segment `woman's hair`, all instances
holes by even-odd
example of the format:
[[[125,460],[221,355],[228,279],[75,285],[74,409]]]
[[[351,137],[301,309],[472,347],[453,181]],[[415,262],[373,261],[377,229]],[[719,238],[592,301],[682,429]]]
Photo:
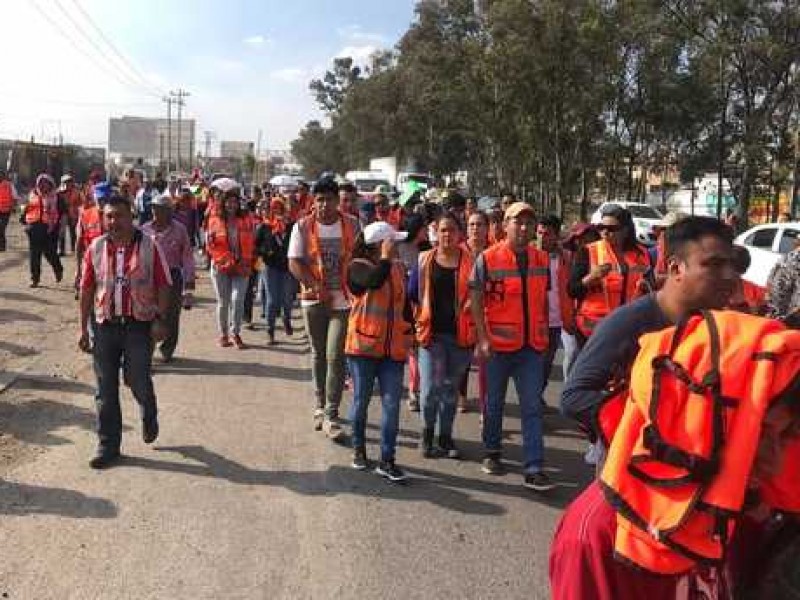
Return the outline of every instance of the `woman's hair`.
[[[461,221],[453,212],[449,211],[444,211],[437,216],[434,222],[436,227],[438,228],[440,222],[444,220],[450,220],[455,224],[458,231],[463,234],[464,232],[463,226]]]
[[[601,217],[611,217],[616,219],[619,223],[621,228],[619,233],[621,246],[625,250],[630,250],[638,248],[635,225],[631,213],[625,209],[617,205],[612,204],[605,207],[601,213]]]
[[[480,218],[483,222],[487,229],[490,223],[490,219],[486,212],[482,211],[475,211],[468,217],[467,222],[471,219],[476,216]]]
[[[408,234],[406,241],[402,243],[414,243],[420,231],[424,229],[426,225],[425,220],[421,215],[414,213],[405,216],[400,227],[401,231],[406,231]]]

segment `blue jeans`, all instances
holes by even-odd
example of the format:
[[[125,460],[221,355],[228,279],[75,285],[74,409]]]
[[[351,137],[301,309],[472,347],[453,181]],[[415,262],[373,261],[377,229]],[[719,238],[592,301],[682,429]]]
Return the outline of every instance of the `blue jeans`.
[[[268,266],[261,273],[262,281],[266,292],[262,295],[268,328],[270,332],[274,331],[278,313],[282,311],[284,326],[291,326],[291,314],[295,291],[294,284],[294,277],[287,271]]]
[[[487,376],[488,384],[486,414],[484,419],[483,440],[487,453],[500,455],[502,448],[503,413],[509,379],[513,379],[519,400],[523,441],[524,467],[525,473],[535,473],[542,469],[544,450],[540,393],[543,374],[543,354],[531,348],[527,347],[516,352],[502,353],[494,353],[487,362]]]
[[[353,379],[353,400],[350,417],[352,425],[352,448],[364,447],[365,443],[368,408],[376,377],[379,382],[382,406],[381,425],[381,460],[386,461],[394,460],[399,422],[403,379],[404,363],[386,358],[380,359],[356,356],[347,356],[348,362]]]
[[[438,415],[439,429],[439,436],[451,436],[456,412],[458,386],[471,361],[472,349],[458,346],[454,335],[433,335],[431,343],[427,348],[420,346],[418,356],[420,376],[420,385],[421,415],[425,429],[435,429]]]
[[[127,324],[97,324],[94,329],[93,359],[98,386],[96,398],[99,445],[102,450],[112,452],[118,451],[121,443],[122,423],[119,395],[119,374],[124,361],[124,369],[133,395],[139,405],[142,420],[149,423],[156,419],[157,407],[151,372],[151,322],[134,322]]]

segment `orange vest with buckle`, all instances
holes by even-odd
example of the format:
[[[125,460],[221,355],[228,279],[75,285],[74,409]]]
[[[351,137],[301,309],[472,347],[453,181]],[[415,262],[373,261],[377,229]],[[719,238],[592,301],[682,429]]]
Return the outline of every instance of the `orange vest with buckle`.
[[[49,213],[45,208],[43,198],[36,193],[31,193],[28,202],[25,206],[24,211],[25,224],[31,224],[38,223],[49,224]]]
[[[320,245],[319,232],[319,223],[316,217],[312,214],[300,220],[297,224],[298,232],[305,246],[308,265],[315,280],[319,283],[325,283],[325,269]],[[353,218],[346,215],[340,215],[341,230],[342,234],[340,248],[340,279],[343,293],[347,294],[346,287],[346,269],[354,243],[356,226]],[[319,301],[318,294],[301,283],[300,298],[304,300]]]
[[[639,285],[651,268],[649,257],[646,251],[642,248],[626,251],[620,260],[609,243],[601,240],[587,245],[590,269],[600,265],[610,264],[612,268],[608,275],[598,283],[592,285],[578,307],[576,321],[577,326],[584,336],[590,337],[600,320],[620,306],[629,302],[639,296]]]
[[[100,208],[95,204],[90,206],[84,206],[80,211],[77,229],[78,233],[79,247],[85,249],[96,239],[102,235],[102,228]]]
[[[459,346],[466,348],[473,346],[476,340],[475,324],[471,312],[469,282],[473,266],[473,261],[469,252],[461,247],[456,276],[455,313],[456,317],[456,341]],[[432,283],[433,269],[436,249],[419,254],[419,309],[416,318],[416,341],[423,347],[428,347],[432,339],[432,315],[434,308],[433,288]]]
[[[12,187],[10,181],[6,180],[0,182],[0,213],[10,213],[13,207],[14,201]]]
[[[484,293],[484,311],[487,329],[492,349],[497,352],[512,352],[520,350],[525,346],[524,317],[526,309],[523,305],[523,283],[517,263],[515,253],[506,242],[493,245],[482,253],[486,269],[486,279]],[[527,345],[538,351],[546,351],[549,341],[549,330],[547,296],[549,277],[549,254],[528,245],[527,250],[528,264],[526,276],[528,325],[527,336]]]
[[[392,265],[391,273],[381,288],[368,290],[360,296],[352,296],[352,306],[349,317],[344,351],[348,355],[382,359],[387,358],[398,361],[406,361],[412,342],[412,327],[404,318],[403,313],[406,299],[405,286],[405,269],[400,263],[396,262]]]
[[[228,224],[225,219],[217,215],[213,215],[208,219],[207,240],[207,249],[214,265],[219,272],[230,275],[249,277],[255,261],[255,236],[252,221],[249,217],[236,217],[236,226],[240,253],[238,260],[231,246],[228,234]]]
[[[617,512],[616,555],[650,572],[673,575],[686,572],[700,564],[716,564],[724,560],[727,543],[735,526],[734,518],[742,509],[759,443],[762,423],[767,410],[791,389],[800,369],[800,332],[788,330],[777,321],[733,311],[707,311],[689,317],[676,326],[640,337],[640,351],[633,365],[627,402],[619,426],[609,448],[600,480],[606,497]],[[780,481],[784,487],[771,499],[777,505],[800,497],[800,478],[794,473]]]
[[[154,281],[156,253],[155,244],[149,236],[138,234],[134,242],[134,251],[129,265],[125,273],[130,289],[133,318],[139,321],[151,321],[156,318],[158,309],[157,292]],[[88,249],[95,273],[96,286],[95,293],[95,314],[98,322],[103,322],[112,318],[112,301],[114,294],[117,274],[109,259],[108,236],[100,236]]]

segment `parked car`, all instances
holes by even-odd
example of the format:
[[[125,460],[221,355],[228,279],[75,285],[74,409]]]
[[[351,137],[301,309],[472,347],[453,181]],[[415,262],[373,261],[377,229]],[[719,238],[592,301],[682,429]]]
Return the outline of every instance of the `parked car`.
[[[622,201],[614,201],[612,202],[604,202],[592,215],[590,220],[592,224],[599,224],[602,219],[602,212],[606,206],[612,205],[616,205],[629,211],[632,215],[636,230],[637,242],[650,247],[656,243],[656,234],[653,228],[658,227],[665,216],[655,208],[647,204]]]
[[[774,223],[755,226],[741,234],[735,239],[735,243],[747,248],[751,257],[751,265],[743,277],[747,280],[758,285],[765,286],[767,282],[769,275],[775,266],[784,256],[797,247],[800,242],[800,222],[791,222],[787,223]]]

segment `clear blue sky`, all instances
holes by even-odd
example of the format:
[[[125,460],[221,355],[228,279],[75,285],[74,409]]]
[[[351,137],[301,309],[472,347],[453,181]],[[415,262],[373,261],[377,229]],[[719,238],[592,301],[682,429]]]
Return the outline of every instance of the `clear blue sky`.
[[[26,47],[26,60],[6,61],[6,75],[0,89],[5,95],[0,110],[0,136],[49,137],[59,127],[67,140],[93,144],[107,140],[107,117],[134,114],[150,116],[165,114],[165,105],[158,100],[158,92],[182,87],[190,91],[186,112],[197,119],[199,131],[214,130],[218,139],[254,140],[260,128],[267,147],[287,147],[305,121],[320,116],[308,91],[309,79],[322,75],[335,56],[348,54],[363,60],[377,48],[392,47],[413,21],[414,0],[160,0],[114,1],[102,0],[23,0],[4,4],[4,26],[8,34],[0,37],[0,53],[8,58]],[[133,72],[109,50],[81,8],[135,68]],[[37,31],[37,45],[31,46],[30,34]],[[82,36],[79,29],[85,29],[89,39]]]

